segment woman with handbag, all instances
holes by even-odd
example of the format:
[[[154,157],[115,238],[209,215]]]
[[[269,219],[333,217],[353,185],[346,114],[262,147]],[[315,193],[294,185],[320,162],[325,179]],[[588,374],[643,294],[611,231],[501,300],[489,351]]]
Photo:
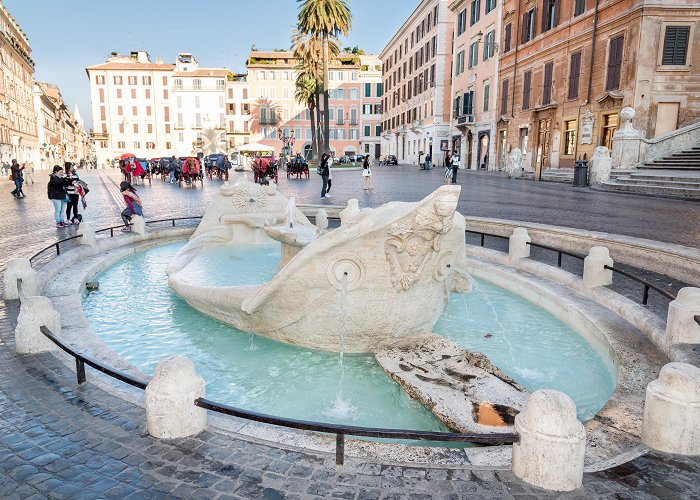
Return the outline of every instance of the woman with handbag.
[[[60,228],[65,226],[64,217],[66,206],[67,195],[66,190],[67,180],[63,175],[63,169],[60,165],[55,165],[47,186],[48,197],[54,205],[56,227]]]
[[[363,172],[362,174],[364,182],[364,186],[363,189],[366,190],[372,189],[372,178],[371,165],[372,163],[369,155],[366,155],[363,162]]]

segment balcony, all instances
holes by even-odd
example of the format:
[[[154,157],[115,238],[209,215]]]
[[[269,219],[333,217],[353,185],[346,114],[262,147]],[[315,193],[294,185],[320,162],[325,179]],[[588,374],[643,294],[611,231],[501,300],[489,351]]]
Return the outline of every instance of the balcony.
[[[461,128],[465,127],[469,125],[473,125],[475,121],[475,117],[472,113],[468,115],[464,115],[457,117],[456,124],[457,127]]]

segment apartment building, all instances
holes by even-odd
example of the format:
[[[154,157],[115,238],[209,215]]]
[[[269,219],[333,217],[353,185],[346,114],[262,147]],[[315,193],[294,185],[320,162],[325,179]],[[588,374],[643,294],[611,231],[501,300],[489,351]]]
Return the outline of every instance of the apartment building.
[[[461,164],[464,168],[493,170],[497,169],[495,140],[496,136],[496,124],[498,117],[496,103],[498,84],[498,63],[500,34],[502,11],[502,2],[495,0],[455,0],[448,7],[454,14],[454,30],[452,92],[452,109],[451,148],[455,155],[459,155]]]
[[[47,169],[61,162],[60,153],[60,139],[58,131],[59,107],[49,95],[41,84],[35,82],[34,87],[34,106],[37,116],[37,129],[39,152],[39,158],[35,165],[36,169]]]
[[[502,166],[508,153],[517,146],[523,153],[523,169],[534,172],[538,180],[545,169],[573,166],[574,160],[584,155],[590,158],[596,146],[612,147],[621,109],[628,105],[636,110],[633,126],[651,138],[700,119],[700,50],[700,34],[696,28],[700,14],[700,4],[691,0],[505,0],[503,6],[499,77],[498,163]]]
[[[312,142],[310,113],[305,104],[295,100],[296,60],[290,51],[260,51],[252,50],[247,61],[247,80],[250,90],[250,110],[252,117],[250,124],[253,140],[268,145],[279,155],[284,145],[291,145],[294,152],[301,152],[307,156],[311,156]],[[360,58],[352,54],[340,54],[330,67],[329,78],[330,149],[336,156],[360,153],[361,65]]]
[[[381,156],[382,110],[382,68],[381,59],[375,55],[360,55],[360,87],[361,91],[360,114],[361,127],[360,132],[360,153],[364,155],[368,154],[377,159]]]
[[[226,136],[228,150],[234,150],[241,145],[251,143],[251,130],[250,126],[251,116],[250,87],[247,81],[245,74],[232,74],[227,78],[226,101],[226,119],[227,123]]]
[[[417,163],[421,154],[430,153],[433,161],[439,163],[445,151],[449,149],[449,135],[451,120],[451,73],[454,21],[454,13],[448,6],[448,0],[422,0],[406,21],[385,47],[380,56],[383,66],[383,87],[384,93],[382,110],[383,130],[382,154],[396,154],[399,161]]]
[[[0,158],[5,162],[15,158],[21,162],[32,162],[37,164],[39,159],[37,120],[34,108],[34,61],[30,58],[31,49],[28,38],[10,15],[4,5],[0,4],[0,69],[1,73],[0,84]]]

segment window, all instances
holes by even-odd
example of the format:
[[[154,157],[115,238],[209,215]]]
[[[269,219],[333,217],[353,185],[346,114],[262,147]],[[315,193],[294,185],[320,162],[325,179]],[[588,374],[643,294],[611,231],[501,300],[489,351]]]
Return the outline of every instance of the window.
[[[201,117],[201,113],[196,113],[195,116],[195,128],[201,128],[202,124]]]
[[[456,65],[456,75],[460,75],[464,70],[464,59],[465,55],[464,50],[463,50],[458,53]],[[417,91],[418,93],[418,88]]]
[[[146,106],[146,114],[147,116],[151,116],[151,112],[152,110],[151,106]]]
[[[136,149],[140,149],[140,141],[135,141],[134,144],[134,148]]]
[[[549,62],[545,64],[544,73],[543,96],[542,104],[546,105],[551,102],[552,85],[553,75],[553,62]]]
[[[473,89],[469,91],[464,93],[463,102],[463,106],[462,115],[474,115],[474,99],[475,97]]]
[[[222,79],[217,79],[216,82],[216,88],[219,90],[221,90],[225,88],[225,81]]]
[[[575,119],[570,121],[565,121],[565,132],[564,155],[574,155],[576,143],[577,133],[577,123]]]
[[[100,103],[104,103],[105,101],[105,97],[104,90],[105,89],[101,88],[99,90],[99,101]]]
[[[542,33],[554,28],[557,24],[558,8],[557,4],[557,0],[544,0],[542,16]]]
[[[375,128],[375,134],[378,138],[381,134],[381,132],[382,128],[381,125],[376,125]]]
[[[585,11],[585,0],[575,0],[574,11],[574,17],[575,17],[581,14]]]
[[[142,80],[143,85],[147,85],[150,86],[151,84],[151,76],[144,76],[143,75]]]
[[[118,141],[117,144],[117,148],[120,149],[124,149],[126,148],[125,143],[125,141]]]
[[[470,21],[470,25],[472,26],[477,22],[479,21],[480,15],[480,0],[472,0],[471,4]]]
[[[147,131],[149,134],[153,133],[153,124],[149,123],[148,125],[147,123]]]
[[[258,79],[262,80],[266,80],[266,72],[264,71],[258,71]]]
[[[496,0],[486,0],[485,5],[485,13],[487,13],[495,9],[496,5]]]
[[[118,106],[117,108],[117,112],[118,116],[123,116],[123,110],[122,106]]]
[[[166,150],[170,150],[171,148],[171,144],[170,142],[166,142]]]
[[[535,34],[536,14],[536,7],[523,14],[522,28],[521,37],[521,43],[525,43],[533,39]]]
[[[101,85],[105,83],[105,76],[103,75],[96,75],[96,84]]]
[[[336,112],[337,114],[336,122],[339,126],[340,125],[344,124],[344,111],[343,107],[338,107]]]
[[[146,99],[150,99],[151,98],[150,89],[145,89],[145,97]]]
[[[494,56],[494,52],[495,46],[495,31],[493,30],[487,33],[484,39],[483,60],[485,61]]]
[[[370,83],[365,83],[364,86],[364,96],[367,97],[371,97],[371,92],[372,84]]]
[[[665,31],[661,65],[674,65],[679,66],[686,65],[687,51],[689,38],[690,26],[667,26]]]
[[[163,91],[163,95],[164,99],[168,100],[168,89],[164,89]]]
[[[137,109],[137,106],[132,106],[132,114],[135,118],[138,114]]]
[[[509,52],[511,48],[512,25],[513,24],[509,23],[508,23],[505,27],[504,42],[504,46],[503,51],[505,52]]]
[[[472,68],[477,65],[478,55],[478,41],[474,41],[470,46],[469,57],[469,63],[468,68]]]
[[[116,89],[116,95],[118,99],[121,99],[122,97],[122,90],[120,89]]]
[[[168,84],[168,78],[167,76],[163,76],[162,79],[162,84],[165,86],[169,85]]]
[[[116,75],[113,78],[114,84],[119,85],[120,85],[123,83],[122,76]]]
[[[371,126],[367,125],[365,125],[364,128],[364,136],[370,136],[371,132]]]
[[[352,125],[356,125],[358,124],[357,111],[358,111],[357,108],[351,108],[350,113],[350,124]]]
[[[138,123],[134,123],[133,126],[133,132],[136,134],[138,134],[139,130]]]
[[[164,107],[164,120],[165,122],[169,122],[170,121],[169,116],[169,107],[165,106],[167,107]]]
[[[179,90],[181,90],[183,87],[183,80],[180,78],[175,78],[173,82],[174,89]]]
[[[137,85],[137,77],[135,76],[128,76],[128,84],[131,85]]]
[[[490,84],[489,82],[485,82],[483,86],[484,95],[483,98],[483,112],[485,112],[489,111],[490,91]]]
[[[508,100],[508,90],[509,84],[508,80],[502,80],[501,103],[501,115],[507,115],[508,105],[507,106]]]
[[[197,90],[201,89],[201,79],[193,79],[192,84],[193,82],[193,86],[192,88]]]
[[[460,36],[466,29],[466,17],[467,13],[466,8],[459,13],[457,21],[457,36]]]
[[[155,143],[151,142],[146,142],[146,149],[155,149]]]
[[[200,95],[199,97],[198,95],[194,97],[194,107],[196,108],[200,108]]]
[[[122,122],[120,123],[119,124],[119,133],[123,134],[124,132],[124,123]]]
[[[359,90],[356,88],[351,88],[349,91],[349,99],[352,100],[358,100],[359,98]]]
[[[352,140],[358,140],[359,136],[358,129],[354,128],[351,128],[349,131],[349,139]]]
[[[307,140],[311,140],[312,136],[311,127],[305,127],[305,139]]]
[[[136,99],[136,89],[131,89],[131,99]]]
[[[529,70],[524,73],[523,89],[522,106],[522,110],[527,110],[530,106],[529,102],[530,102],[531,78],[531,71]]]
[[[624,37],[625,36],[621,35],[610,40],[610,45],[608,63],[607,77],[605,91],[618,90],[620,86],[621,75],[622,57]]]
[[[579,90],[580,70],[581,56],[581,52],[578,52],[571,55],[570,70],[569,75],[568,90],[567,99],[574,99],[578,98]]]

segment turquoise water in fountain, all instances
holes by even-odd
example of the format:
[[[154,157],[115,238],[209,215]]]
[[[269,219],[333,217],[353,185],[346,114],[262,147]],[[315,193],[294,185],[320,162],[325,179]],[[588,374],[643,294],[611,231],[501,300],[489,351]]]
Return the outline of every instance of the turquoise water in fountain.
[[[86,316],[95,332],[107,345],[145,373],[151,375],[158,361],[168,356],[177,354],[189,357],[205,380],[208,398],[245,409],[292,418],[364,426],[444,431],[444,426],[420,404],[413,401],[387,376],[370,355],[344,355],[341,363],[338,354],[295,347],[244,332],[206,317],[190,307],[168,287],[165,267],[185,242],[177,242],[137,253],[113,265],[94,278],[100,282],[100,291],[84,294],[83,304]],[[531,390],[541,387],[553,387],[568,393],[578,405],[580,419],[589,418],[606,403],[613,391],[613,382],[603,362],[580,336],[549,314],[517,296],[484,282],[477,282],[476,291],[466,295],[454,294],[435,331],[463,346],[484,352],[504,371]],[[267,281],[278,272],[279,246],[264,247],[242,247],[233,252],[213,248],[187,265],[188,280],[216,285],[233,284],[257,284]]]

